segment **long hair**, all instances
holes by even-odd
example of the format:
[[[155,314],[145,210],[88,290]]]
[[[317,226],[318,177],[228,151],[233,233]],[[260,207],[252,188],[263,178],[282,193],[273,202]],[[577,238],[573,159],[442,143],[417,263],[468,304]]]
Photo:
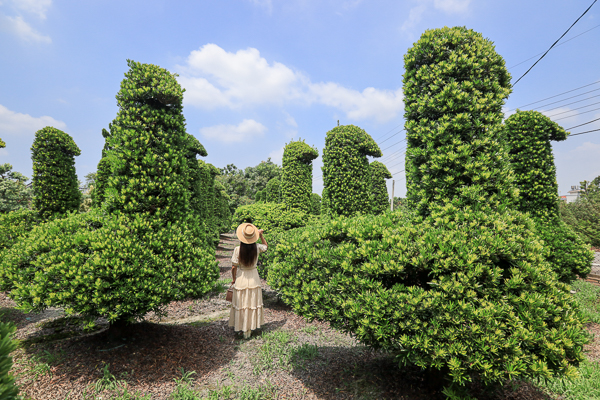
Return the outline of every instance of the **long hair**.
[[[240,245],[239,258],[239,262],[242,266],[249,267],[253,265],[257,258],[258,254],[257,247],[256,243],[248,244],[241,242]]]

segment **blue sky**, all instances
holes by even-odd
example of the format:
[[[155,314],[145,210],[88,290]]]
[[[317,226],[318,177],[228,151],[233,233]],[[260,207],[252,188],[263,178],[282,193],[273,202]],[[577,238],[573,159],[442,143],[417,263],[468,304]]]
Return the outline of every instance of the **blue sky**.
[[[403,56],[425,30],[447,26],[467,26],[494,42],[498,53],[504,57],[515,82],[538,58],[527,59],[545,51],[587,8],[593,0],[498,1],[484,0],[341,0],[104,1],[0,0],[0,136],[8,146],[0,151],[0,163],[12,163],[13,169],[31,177],[30,148],[36,131],[49,124],[70,134],[83,152],[75,161],[79,179],[96,170],[104,140],[101,134],[118,112],[115,97],[127,68],[126,59],[155,64],[179,74],[179,81],[185,89],[184,108],[188,132],[198,137],[209,153],[205,160],[220,168],[233,162],[239,169],[255,165],[269,157],[280,164],[283,146],[291,140],[304,139],[322,152],[326,132],[338,124],[354,124],[368,131],[385,151],[382,160],[394,174],[396,197],[405,195],[402,131],[396,135],[404,123],[402,92]],[[599,118],[600,89],[599,83],[527,107],[523,106],[600,80],[600,4],[596,4],[560,42],[573,39],[555,48],[516,85],[506,104],[507,116],[514,108],[542,110],[566,128]],[[572,186],[600,175],[600,131],[573,137],[553,145],[560,193],[564,194]],[[321,156],[315,161],[313,191],[321,193]],[[600,120],[571,131],[575,133],[600,128]]]

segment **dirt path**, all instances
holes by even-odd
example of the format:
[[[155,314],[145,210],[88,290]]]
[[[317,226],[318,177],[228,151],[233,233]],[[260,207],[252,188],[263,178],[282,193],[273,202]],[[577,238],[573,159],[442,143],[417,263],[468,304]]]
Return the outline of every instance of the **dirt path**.
[[[127,384],[129,393],[138,391],[156,400],[169,400],[174,392],[185,386],[196,395],[185,399],[212,399],[398,399],[415,400],[444,398],[440,394],[429,389],[422,374],[414,369],[400,369],[392,356],[365,347],[348,335],[332,329],[329,324],[316,321],[311,323],[293,313],[290,308],[277,302],[275,293],[263,279],[263,291],[265,324],[246,341],[228,325],[229,307],[224,291],[231,281],[231,252],[238,243],[233,234],[222,235],[216,254],[224,286],[202,299],[174,302],[168,305],[164,318],[149,313],[144,322],[134,325],[126,339],[116,343],[109,341],[105,334],[106,321],[98,320],[99,331],[83,333],[78,318],[65,318],[59,308],[36,315],[24,314],[14,309],[14,303],[2,294],[0,298],[0,312],[4,313],[3,319],[17,322],[18,328],[17,337],[23,340],[24,346],[16,351],[14,372],[20,374],[18,381],[24,393],[36,400],[82,399],[102,386]],[[534,387],[523,383],[516,392],[499,396],[516,400],[550,399]],[[190,384],[177,386],[175,379],[181,379],[183,371],[192,372]],[[111,398],[108,391],[95,395]]]

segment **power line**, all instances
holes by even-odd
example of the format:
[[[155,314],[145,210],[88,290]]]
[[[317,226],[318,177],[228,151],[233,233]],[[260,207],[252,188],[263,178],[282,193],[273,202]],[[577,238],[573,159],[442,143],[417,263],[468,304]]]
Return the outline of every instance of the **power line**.
[[[375,140],[379,140],[381,139],[391,132],[395,130],[399,127],[403,125],[404,124],[399,124],[399,125],[391,129],[391,130],[387,132],[377,139]]]
[[[600,104],[600,102],[595,102],[597,103],[592,103],[587,105],[565,111],[551,115],[546,115],[550,118],[552,118],[558,115],[574,111],[591,106],[592,105]]]
[[[575,128],[589,124],[596,121],[600,120],[600,118],[597,118],[597,119],[589,121],[585,123],[575,126],[566,129],[564,130],[568,131]]]
[[[401,141],[389,146],[382,150],[382,152],[396,145],[400,144],[403,140],[401,140]]]
[[[559,44],[555,47],[558,47],[590,31],[599,27],[600,27],[600,25],[596,25],[590,29],[583,32]],[[542,52],[541,52],[523,61],[508,68],[508,70],[509,70],[530,60],[544,53]]]
[[[514,110],[529,106],[546,100],[560,96],[564,94],[572,92],[595,84],[600,83],[600,80],[599,80],[589,84],[555,95],[524,105],[517,107],[513,109],[509,109],[508,111],[514,111]],[[581,95],[595,91],[600,90],[600,89],[596,89],[591,91],[580,94],[566,99],[563,99],[556,102],[558,102],[570,99],[571,98],[577,97]],[[555,103],[550,103],[545,105],[543,106],[546,106]]]
[[[577,95],[573,96],[563,99],[550,103],[541,106],[537,106],[540,108],[557,103],[559,103],[563,101],[578,97],[583,95],[586,94],[600,90],[600,88],[598,88],[590,91],[584,92]]]
[[[595,108],[597,109],[594,109],[580,113],[575,114],[570,116],[562,117],[555,120],[552,120],[555,122],[559,120],[573,117],[585,114],[591,112],[595,111],[600,110],[600,108]]]
[[[598,97],[600,97],[600,95],[596,95],[584,99],[569,103],[565,104],[562,105],[549,110],[546,110],[546,112],[548,112],[561,108],[565,106],[570,105],[587,100]],[[562,99],[561,101],[563,101]]]
[[[569,136],[569,137],[574,136],[575,136],[588,133],[598,131],[600,131],[600,129],[596,129],[592,130],[578,133],[570,135]]]
[[[380,145],[393,137],[394,137],[399,134],[403,131],[405,130],[403,129],[397,132],[393,135],[389,137],[380,143],[378,144]]]
[[[554,42],[550,47],[532,66],[513,84],[512,83],[513,88],[523,77],[527,75],[532,68],[540,61],[544,58],[547,53],[562,39],[569,31],[591,8],[597,1],[598,0],[594,0],[592,3],[583,13],[559,38],[559,39]]]

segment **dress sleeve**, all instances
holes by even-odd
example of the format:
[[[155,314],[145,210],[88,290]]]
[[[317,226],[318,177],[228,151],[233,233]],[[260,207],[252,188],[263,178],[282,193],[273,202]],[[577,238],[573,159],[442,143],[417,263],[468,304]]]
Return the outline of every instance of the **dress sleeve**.
[[[233,254],[231,260],[233,266],[239,266],[239,252],[240,248],[239,246],[234,249]]]
[[[257,244],[258,248],[258,252],[259,254],[267,251],[267,246],[263,244],[259,244],[261,243]]]

